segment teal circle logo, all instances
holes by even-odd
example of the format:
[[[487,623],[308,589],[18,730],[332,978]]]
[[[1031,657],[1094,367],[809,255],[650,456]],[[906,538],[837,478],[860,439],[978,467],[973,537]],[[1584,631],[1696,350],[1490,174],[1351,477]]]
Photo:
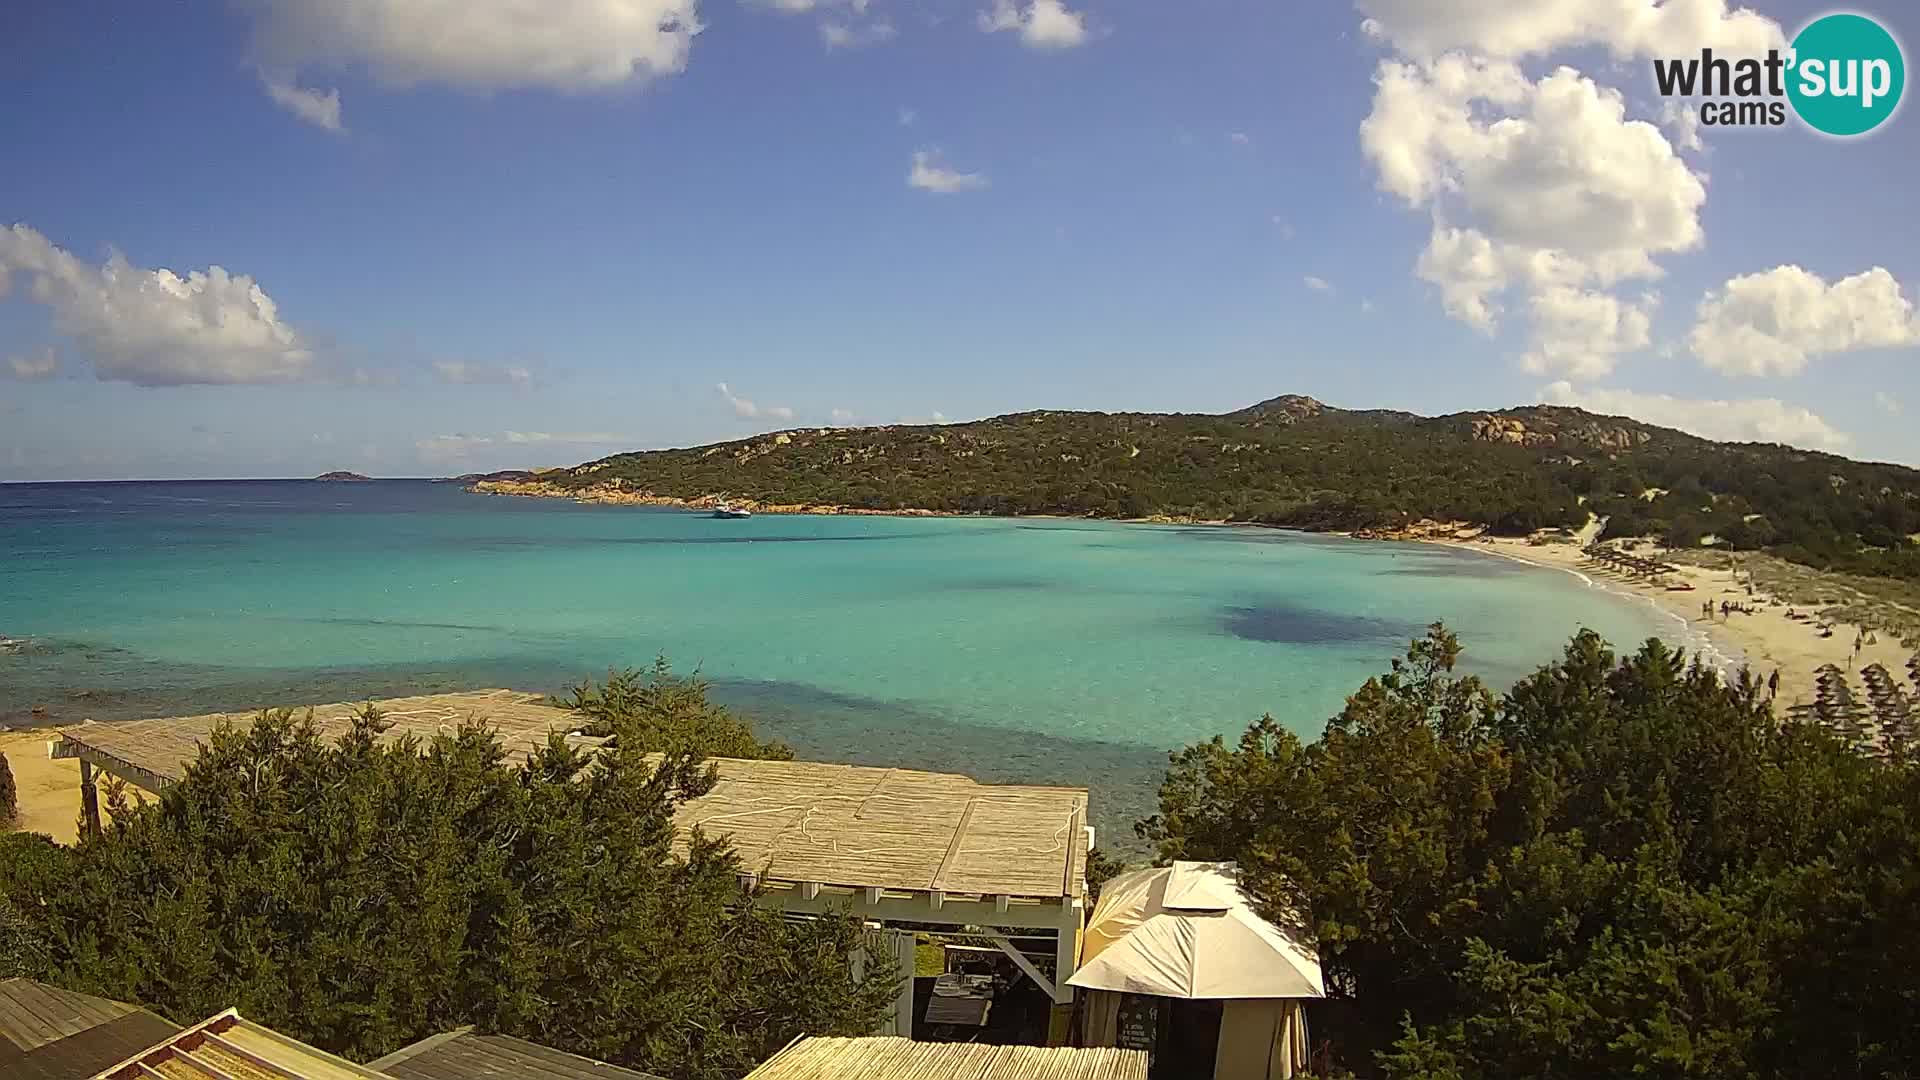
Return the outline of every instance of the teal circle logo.
[[[1893,116],[1904,90],[1904,59],[1899,44],[1889,32],[1874,20],[1858,14],[1840,13],[1820,17],[1801,30],[1792,43],[1787,91],[1795,112],[1813,129],[1832,136],[1847,137],[1868,133]]]

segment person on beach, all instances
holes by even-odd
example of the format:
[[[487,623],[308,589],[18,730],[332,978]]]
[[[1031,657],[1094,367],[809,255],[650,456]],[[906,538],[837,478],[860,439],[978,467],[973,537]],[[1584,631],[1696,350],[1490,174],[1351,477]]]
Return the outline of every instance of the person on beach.
[[[1769,676],[1767,684],[1769,693],[1769,702],[1771,702],[1777,697],[1780,675],[1780,670],[1776,667]]]

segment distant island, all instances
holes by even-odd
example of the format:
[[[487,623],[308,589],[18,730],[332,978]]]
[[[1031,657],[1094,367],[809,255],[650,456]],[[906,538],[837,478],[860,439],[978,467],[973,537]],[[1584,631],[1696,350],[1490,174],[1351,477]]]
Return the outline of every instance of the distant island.
[[[369,481],[374,479],[368,476],[348,471],[329,471],[312,478],[315,481],[335,482],[348,481]]]
[[[1605,521],[1601,538],[1656,536],[1671,546],[1765,551],[1801,564],[1920,581],[1920,471],[1773,444],[1716,442],[1626,418],[1546,405],[1428,417],[1392,410],[1346,410],[1289,394],[1221,415],[1034,411],[957,424],[795,429],[701,447],[619,454],[535,477],[477,481],[475,491],[615,502],[702,506],[725,501],[774,512],[1065,515],[1172,521],[1228,521],[1383,536],[1460,526],[1513,537]]]

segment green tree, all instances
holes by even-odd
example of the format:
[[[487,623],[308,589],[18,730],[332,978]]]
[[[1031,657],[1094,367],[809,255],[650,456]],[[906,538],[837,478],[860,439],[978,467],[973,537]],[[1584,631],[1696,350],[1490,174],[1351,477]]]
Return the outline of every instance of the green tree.
[[[739,864],[723,841],[674,833],[674,807],[709,788],[712,774],[688,748],[657,755],[623,740],[587,755],[556,739],[523,762],[506,762],[497,740],[477,725],[432,740],[380,741],[381,718],[367,713],[333,746],[307,722],[281,711],[217,734],[183,779],[144,809],[111,794],[112,825],[68,854],[65,868],[0,863],[0,887],[44,933],[62,981],[75,988],[146,1004],[183,1023],[229,1006],[301,1039],[363,1061],[433,1032],[468,1023],[653,1072],[698,1079],[738,1076],[796,1035],[869,1032],[892,998],[888,979],[852,977],[848,958],[862,940],[857,923],[838,917],[790,923],[751,904],[739,889]]]
[[[610,671],[603,685],[587,679],[574,688],[571,695],[553,702],[589,717],[588,735],[617,735],[623,745],[656,751],[693,750],[715,757],[790,760],[794,754],[781,743],[760,741],[747,723],[708,698],[709,687],[702,679],[676,676],[665,658],[658,658],[650,669]]]
[[[16,782],[9,763],[4,753],[0,753],[0,830],[10,828],[16,820],[18,811]]]
[[[1320,1029],[1335,1039],[1347,1064],[1367,1075],[1434,1080],[1477,1077],[1802,1077],[1813,1062],[1821,1075],[1909,1077],[1920,1042],[1908,1018],[1920,994],[1920,779],[1909,762],[1880,763],[1851,753],[1823,729],[1776,722],[1758,685],[1744,675],[1729,684],[1655,641],[1619,660],[1591,633],[1575,637],[1561,658],[1497,699],[1475,680],[1452,675],[1459,644],[1438,626],[1386,675],[1365,684],[1310,745],[1264,719],[1231,748],[1218,739],[1175,753],[1156,816],[1140,827],[1165,858],[1238,859],[1248,888],[1272,918],[1290,920],[1317,940],[1333,1002]]]

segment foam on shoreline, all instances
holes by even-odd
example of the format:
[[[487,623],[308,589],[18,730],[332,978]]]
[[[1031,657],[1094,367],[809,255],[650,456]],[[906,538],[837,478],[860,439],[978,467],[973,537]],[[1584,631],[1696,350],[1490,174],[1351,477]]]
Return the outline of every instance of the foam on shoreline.
[[[1673,621],[1677,626],[1677,634],[1664,636],[1669,643],[1683,649],[1719,672],[1723,680],[1730,680],[1750,664],[1744,652],[1711,631],[1663,605],[1643,591],[1624,588],[1594,577],[1576,568],[1528,558],[1495,548],[1476,547],[1457,543],[1442,543],[1445,547],[1502,558],[1538,569],[1561,571],[1571,575],[1590,588],[1630,602],[1643,603],[1659,616]]]

